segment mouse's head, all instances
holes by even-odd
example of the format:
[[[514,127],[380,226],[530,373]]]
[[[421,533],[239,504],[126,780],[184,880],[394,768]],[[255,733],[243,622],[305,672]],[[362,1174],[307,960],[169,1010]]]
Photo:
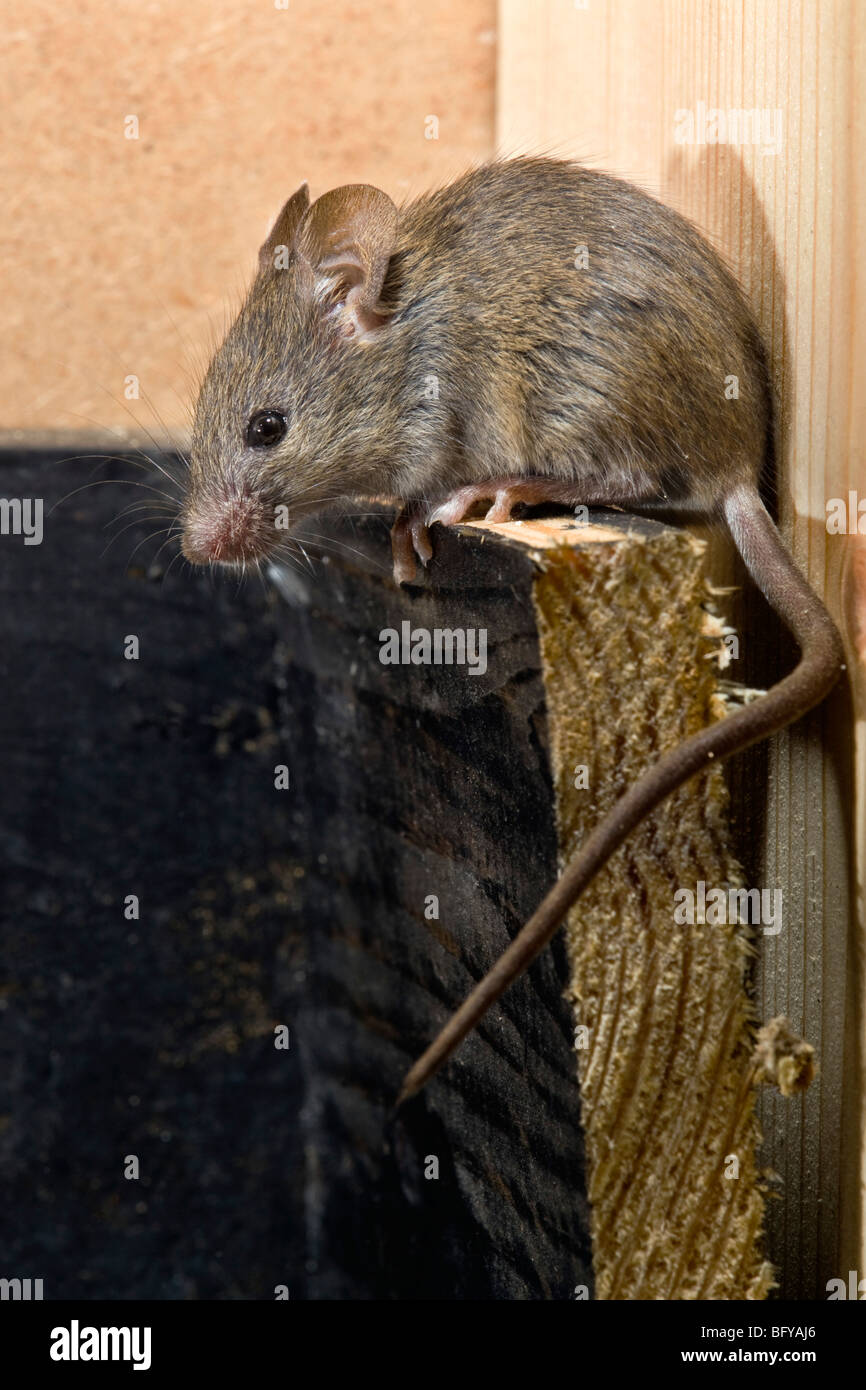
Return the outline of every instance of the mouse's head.
[[[183,552],[191,562],[238,564],[262,559],[277,546],[300,517],[340,498],[381,492],[396,445],[395,348],[388,307],[381,303],[382,288],[395,240],[398,213],[391,199],[370,185],[351,185],[331,191],[311,205],[306,183],[287,201],[259,255],[259,270],[243,308],[209,366],[196,405],[187,493],[183,508]]]

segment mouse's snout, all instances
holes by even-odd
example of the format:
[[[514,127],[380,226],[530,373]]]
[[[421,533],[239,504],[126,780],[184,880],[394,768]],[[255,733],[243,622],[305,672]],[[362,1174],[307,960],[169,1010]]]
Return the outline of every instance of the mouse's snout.
[[[257,561],[265,556],[273,547],[275,540],[273,515],[269,514],[261,500],[249,493],[228,492],[222,496],[210,494],[190,500],[185,511],[182,540],[182,551],[185,557],[194,564],[220,563],[234,565]]]

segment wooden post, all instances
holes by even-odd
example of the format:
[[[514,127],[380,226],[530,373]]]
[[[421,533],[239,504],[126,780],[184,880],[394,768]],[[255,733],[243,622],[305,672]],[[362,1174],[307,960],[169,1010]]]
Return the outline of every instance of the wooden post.
[[[662,750],[724,712],[717,680],[722,624],[705,611],[704,544],[689,533],[610,512],[581,527],[561,519],[436,530],[436,559],[417,585],[401,592],[390,584],[383,531],[374,522],[325,524],[327,567],[321,574],[281,577],[293,610],[287,684],[323,709],[323,736],[359,762],[342,773],[333,812],[337,881],[334,935],[318,969],[334,971],[336,993],[354,1020],[359,990],[377,999],[369,1024],[409,1058],[486,970],[551,881],[550,859],[539,874],[533,846],[539,821],[557,820],[560,862],[576,847],[621,792]],[[772,1280],[758,1241],[764,1212],[756,1165],[757,1131],[745,978],[749,946],[743,927],[676,920],[676,892],[742,883],[726,827],[724,778],[719,768],[686,787],[634,834],[572,912],[568,926],[569,994],[577,1007],[574,1038],[589,1175],[596,1296],[607,1299],[760,1298]],[[550,1057],[538,1050],[538,1022],[555,1004],[541,985],[528,1000],[525,981],[503,999],[410,1112],[407,1125],[436,1120],[461,1171],[496,1172],[520,1204],[546,1202],[550,1175],[544,1165],[508,1159],[517,1111],[485,1124],[504,1087],[530,1086],[524,1142],[534,1151],[551,1118]],[[380,639],[406,625],[407,632],[483,627],[489,631],[487,671],[381,664]],[[391,919],[396,908],[407,920],[397,950],[399,1000],[365,955],[380,935],[365,918]],[[339,886],[346,857],[377,878],[354,909]],[[553,796],[548,809],[538,798],[537,754],[553,766]],[[365,818],[345,821],[361,781]],[[438,918],[425,920],[426,894],[436,894]],[[312,791],[303,814],[316,816]],[[306,775],[321,776],[319,758]]]
[[[27,547],[9,548],[3,583],[9,762],[3,836],[12,865],[14,1022],[20,1060],[13,1132],[22,1146],[37,1132],[45,1186],[89,1181],[99,1209],[113,1210],[115,1177],[94,1165],[93,1152],[148,1153],[152,1194],[170,1222],[201,1201],[202,1172],[216,1193],[201,1228],[226,1255],[230,1283],[188,1244],[149,1271],[151,1297],[181,1277],[190,1296],[270,1297],[276,1283],[302,1298],[761,1298],[771,1279],[762,1248],[745,930],[676,919],[677,892],[739,885],[719,768],[685,788],[634,834],[576,907],[565,930],[394,1126],[387,1118],[406,1068],[530,914],[566,858],[620,792],[658,752],[722,713],[727,694],[718,677],[722,622],[706,608],[703,542],[687,532],[619,514],[437,530],[432,568],[403,591],[391,582],[387,511],[357,520],[317,519],[313,568],[274,569],[276,592],[151,564],[146,545],[129,568],[104,551],[104,523],[129,501],[120,483],[76,494],[79,485],[123,474],[120,465],[58,464],[41,455],[4,462],[7,495],[44,494],[49,521],[38,565]],[[74,1061],[102,1054],[105,1038],[128,1045],[126,1084],[142,1114],[97,1117],[84,1133],[73,1119],[93,1076]],[[474,632],[485,660],[447,665],[383,662],[389,628],[401,638],[411,632]],[[125,1244],[134,1234],[135,1213],[120,1215],[113,1249],[89,1275],[88,1294],[142,1296]],[[60,1248],[42,1249],[52,1290],[81,1294],[77,1251],[88,1216],[82,1208]],[[58,1055],[56,1087],[40,1089],[45,1009],[75,1046]],[[20,1255],[41,1223],[29,1195],[20,1207]],[[241,1182],[250,1249],[226,1215]],[[127,892],[142,903],[131,933],[120,912]],[[145,523],[123,539],[131,555],[148,534]],[[140,660],[124,661],[126,635],[138,637]],[[275,1028],[289,1029],[291,1050],[275,1052]],[[88,1009],[77,1008],[77,981],[87,981]],[[179,1141],[177,1116],[198,1115]]]
[[[864,455],[866,293],[864,289],[863,56],[866,46],[866,8],[856,0],[612,0],[584,5],[568,0],[500,0],[497,142],[502,153],[548,150],[632,179],[691,218],[728,260],[750,299],[769,347],[779,409],[778,500],[781,523],[795,556],[844,628],[851,665],[853,701],[844,690],[808,722],[742,762],[733,793],[739,847],[751,877],[778,885],[786,903],[786,931],[758,954],[757,1001],[764,1018],[784,1011],[816,1046],[821,1060],[820,1083],[797,1105],[765,1102],[765,1162],[780,1177],[782,1201],[769,1204],[770,1250],[787,1297],[826,1297],[826,1281],[866,1264],[861,1181],[866,1172],[862,1078],[866,1050],[863,961],[866,924],[863,791],[866,762],[866,563],[856,515],[844,534],[828,534],[826,509],[831,500],[866,500]],[[745,686],[774,680],[794,653],[778,647],[759,606],[732,610],[742,649],[736,678]],[[727,556],[713,557],[716,582],[730,582]],[[729,112],[742,113],[739,129],[723,126]]]

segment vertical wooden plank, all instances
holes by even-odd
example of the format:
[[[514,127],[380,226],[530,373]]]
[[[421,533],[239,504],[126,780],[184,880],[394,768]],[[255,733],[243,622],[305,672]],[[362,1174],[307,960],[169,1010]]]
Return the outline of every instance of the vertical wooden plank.
[[[500,58],[497,115],[500,148],[555,151],[632,178],[690,217],[730,262],[754,308],[768,344],[779,410],[778,505],[781,524],[798,561],[847,629],[857,727],[856,746],[846,694],[772,744],[766,755],[767,790],[754,879],[783,889],[788,924],[781,938],[764,938],[758,972],[758,1008],[763,1017],[786,1011],[822,1054],[821,1082],[803,1102],[765,1101],[766,1158],[784,1180],[785,1203],[775,1203],[771,1245],[790,1297],[821,1294],[827,1278],[866,1262],[861,1246],[863,1153],[859,1081],[866,1053],[862,1019],[864,932],[864,810],[866,691],[866,552],[858,535],[827,535],[826,506],[830,498],[865,497],[866,293],[861,272],[866,202],[860,154],[866,121],[859,85],[866,51],[866,7],[853,0],[612,0],[583,9],[567,0],[500,0]],[[677,141],[677,112],[766,110],[779,141],[684,144]],[[743,625],[744,673],[768,668],[762,629]],[[754,785],[758,760],[746,764]],[[842,1081],[847,1086],[843,1137]]]
[[[655,189],[661,176],[662,152],[658,138],[662,118],[663,0],[624,0],[614,7],[591,3],[584,10],[571,0],[543,0],[531,6],[518,0],[500,0],[499,57],[497,92],[497,145],[501,153],[545,151],[565,157],[573,156],[626,177],[639,178]]]
[[[854,958],[861,973],[856,977],[856,1006],[846,1019],[848,1054],[856,1074],[858,1103],[845,1111],[845,1195],[848,1206],[861,1199],[860,1243],[848,1242],[844,1249],[849,1267],[866,1268],[866,1137],[863,1133],[862,1104],[866,1066],[866,1010],[863,960],[866,956],[866,733],[866,535],[852,536],[841,559],[839,580],[852,665],[852,683],[856,722],[855,753],[855,824],[857,911],[853,929]],[[850,357],[845,384],[845,411],[839,444],[847,460],[847,477],[839,482],[866,492],[863,482],[866,466],[866,395],[862,388],[863,364],[866,360],[866,299],[861,280],[857,292],[850,297],[846,319]],[[851,192],[844,213],[849,244],[844,250],[849,259],[861,260],[866,238],[866,181],[862,153],[866,139],[866,103],[861,99],[850,101],[850,121],[845,152],[846,166],[841,176]],[[851,11],[848,35],[849,64],[855,96],[866,67],[866,9],[861,4]]]

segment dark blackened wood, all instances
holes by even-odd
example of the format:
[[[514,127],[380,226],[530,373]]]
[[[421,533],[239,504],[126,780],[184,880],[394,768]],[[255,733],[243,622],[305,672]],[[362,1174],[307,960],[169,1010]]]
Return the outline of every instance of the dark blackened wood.
[[[408,1066],[528,916],[556,873],[556,844],[535,623],[531,600],[532,564],[527,551],[453,534],[439,538],[435,583],[399,592],[390,580],[385,521],[373,518],[328,528],[327,557],[311,574],[296,569],[279,581],[289,600],[281,628],[293,841],[304,843],[313,874],[303,886],[311,978],[316,983],[298,1018],[299,1046],[316,1058],[307,1108],[321,1129],[314,1148],[329,1154],[328,1128],[341,1127],[341,1164],[319,1178],[320,1205],[310,1207],[326,1247],[336,1231],[340,1249],[321,1261],[316,1283],[320,1296],[339,1297],[346,1259],[369,1262],[358,1227],[357,1176],[372,1163],[385,1113]],[[500,1002],[438,1082],[401,1117],[393,1152],[401,1187],[384,1188],[391,1215],[381,1220],[385,1267],[409,1268],[414,1297],[570,1297],[576,1283],[589,1284],[579,1107],[561,943]],[[485,628],[489,663],[483,676],[463,668],[381,664],[379,634],[408,620],[414,628]],[[438,1183],[422,1176],[430,1156],[441,1164]],[[438,898],[438,921],[424,916],[430,894]],[[434,1251],[447,1267],[446,1285]]]
[[[57,509],[38,548],[4,537],[2,616],[4,794],[0,846],[6,866],[7,1004],[4,1259],[55,1297],[270,1298],[281,1283],[297,1298],[566,1298],[591,1281],[579,1106],[561,948],[544,956],[395,1130],[386,1119],[405,1067],[536,904],[555,872],[556,846],[528,557],[511,547],[446,538],[443,573],[460,575],[452,584],[398,596],[386,572],[383,519],[344,524],[339,537],[362,554],[331,549],[305,580],[296,573],[292,606],[257,584],[150,566],[146,546],[129,569],[122,559],[149,530],[135,527],[103,558],[106,522],[142,494],[120,485],[92,488]],[[377,634],[409,613],[417,626],[487,626],[490,654],[485,677],[462,668],[382,667]],[[2,495],[57,498],[88,480],[125,476],[121,465],[61,464],[47,455],[4,459]],[[141,895],[141,921],[123,920],[126,894]],[[123,1180],[125,1155],[139,1155],[141,1180]],[[291,1028],[291,1051],[274,1050],[274,1026]],[[122,659],[127,634],[141,639],[140,661]],[[289,765],[291,789],[274,789],[274,766]],[[439,896],[439,920],[424,917],[427,895]]]

